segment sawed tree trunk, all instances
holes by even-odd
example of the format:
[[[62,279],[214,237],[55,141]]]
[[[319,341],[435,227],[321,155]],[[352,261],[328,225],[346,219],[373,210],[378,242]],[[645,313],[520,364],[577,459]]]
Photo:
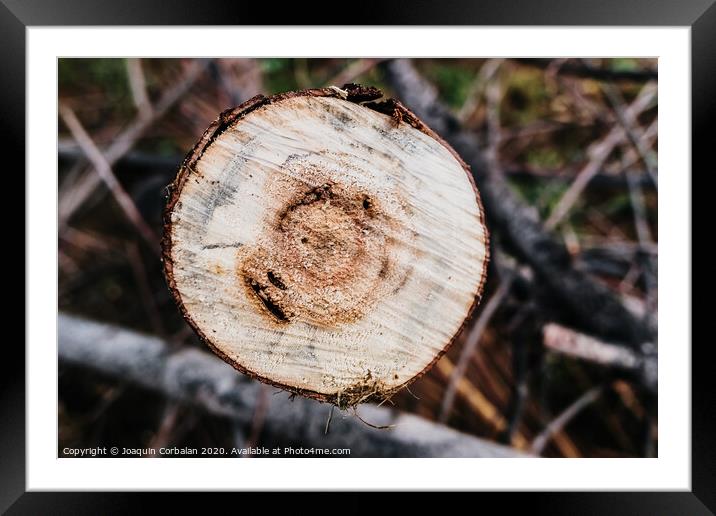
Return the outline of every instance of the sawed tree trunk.
[[[378,89],[348,84],[341,89],[335,87],[286,93],[270,97],[258,96],[223,114],[212,124],[184,162],[173,185],[165,213],[164,264],[169,287],[186,320],[214,352],[242,372],[276,386],[345,408],[370,399],[385,399],[427,371],[448,348],[480,299],[487,273],[488,236],[479,195],[468,168],[452,148],[396,100],[377,101],[382,95]]]

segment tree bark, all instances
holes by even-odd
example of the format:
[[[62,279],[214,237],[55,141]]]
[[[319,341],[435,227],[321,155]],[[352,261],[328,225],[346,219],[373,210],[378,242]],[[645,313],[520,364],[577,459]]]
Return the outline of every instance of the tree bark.
[[[479,300],[486,277],[488,236],[479,196],[469,169],[452,148],[400,103],[389,99],[376,102],[383,94],[376,89],[347,84],[341,89],[335,87],[256,97],[219,116],[185,160],[175,180],[165,214],[164,261],[169,288],[188,323],[217,354],[240,371],[272,385],[343,407],[388,397],[427,371],[451,344]]]

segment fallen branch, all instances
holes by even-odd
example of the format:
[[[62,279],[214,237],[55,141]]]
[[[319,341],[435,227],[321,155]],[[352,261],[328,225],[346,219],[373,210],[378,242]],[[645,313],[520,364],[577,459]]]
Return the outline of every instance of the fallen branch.
[[[126,60],[127,74],[134,104],[140,116],[150,117],[153,109],[148,95],[146,81],[142,67],[141,59],[137,58],[130,58]]]
[[[471,116],[475,114],[480,106],[480,101],[486,86],[496,74],[504,60],[502,59],[488,59],[482,66],[480,70],[477,74],[470,87],[466,96],[466,100],[459,110],[457,114],[458,119],[463,123],[467,122]]]
[[[90,368],[161,393],[171,398],[198,405],[213,414],[231,418],[245,428],[253,419],[261,385],[238,373],[215,356],[193,349],[186,349],[171,353],[171,346],[162,340],[107,324],[99,323],[60,313],[58,324],[59,357],[61,361]],[[285,392],[273,396],[264,416],[262,435],[276,442],[299,443],[303,446],[326,448],[351,448],[351,457],[514,457],[525,456],[516,450],[464,434],[413,415],[399,413],[389,408],[365,405],[360,408],[360,416],[371,424],[396,426],[389,430],[376,430],[344,412],[342,417],[334,416],[327,436],[325,430],[328,406],[302,397],[291,398]]]
[[[118,180],[112,170],[111,166],[106,158],[86,131],[72,109],[60,102],[59,107],[60,116],[83,151],[92,164],[98,176],[105,184],[117,202],[127,218],[135,227],[140,235],[144,238],[150,249],[159,255],[158,237],[145,221],[132,199]]]
[[[471,167],[482,196],[490,228],[498,231],[515,255],[533,268],[549,291],[549,303],[563,322],[609,340],[637,348],[640,343],[654,340],[652,329],[629,311],[611,291],[574,267],[565,246],[544,230],[535,211],[526,206],[511,189],[503,176],[489,173],[481,151],[476,143],[474,135],[462,130],[457,120],[439,100],[436,89],[418,74],[408,60],[393,60],[383,66],[387,79],[399,97],[434,130],[447,140]]]
[[[551,350],[581,359],[607,366],[635,373],[639,376],[643,385],[655,393],[657,391],[658,371],[657,357],[654,352],[655,346],[648,344],[642,345],[642,352],[638,353],[624,347],[604,342],[594,338],[553,323],[549,323],[543,327],[544,345]]]
[[[195,60],[188,68],[183,78],[178,81],[175,85],[164,93],[154,106],[150,114],[139,113],[133,122],[117,136],[106,150],[102,150],[103,157],[111,167],[133,147],[141,136],[158,120],[162,117],[188,92],[208,66],[208,61],[202,60]],[[61,191],[59,196],[58,217],[58,226],[63,229],[76,210],[81,205],[94,193],[102,180],[88,169],[77,182],[72,181],[70,196]]]
[[[581,396],[565,409],[562,413],[549,423],[545,429],[534,439],[530,448],[535,455],[541,455],[545,447],[554,435],[559,432],[585,408],[595,401],[602,393],[602,387],[598,386],[589,390]]]

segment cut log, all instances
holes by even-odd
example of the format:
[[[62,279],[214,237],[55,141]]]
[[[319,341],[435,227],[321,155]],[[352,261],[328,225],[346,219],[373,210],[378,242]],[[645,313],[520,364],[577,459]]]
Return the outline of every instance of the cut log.
[[[447,144],[400,103],[392,100],[375,101],[383,95],[376,89],[347,84],[341,89],[335,87],[256,97],[218,117],[184,161],[171,188],[164,221],[163,258],[168,285],[185,319],[214,352],[243,373],[290,391],[344,407],[370,400],[385,399],[427,371],[446,351],[480,299],[487,271],[488,236],[478,192],[467,166]]]

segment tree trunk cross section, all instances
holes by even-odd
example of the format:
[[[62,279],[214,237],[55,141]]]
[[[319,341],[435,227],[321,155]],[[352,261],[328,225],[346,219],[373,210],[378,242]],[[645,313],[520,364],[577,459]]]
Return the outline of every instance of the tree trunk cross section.
[[[453,149],[396,100],[374,101],[382,95],[377,89],[346,84],[343,89],[333,87],[255,98],[223,114],[211,125],[181,166],[166,206],[163,246],[164,265],[169,287],[186,320],[215,353],[241,371],[270,384],[343,407],[388,397],[427,371],[447,349],[479,301],[485,280],[488,256],[488,236],[479,195],[468,168]]]

